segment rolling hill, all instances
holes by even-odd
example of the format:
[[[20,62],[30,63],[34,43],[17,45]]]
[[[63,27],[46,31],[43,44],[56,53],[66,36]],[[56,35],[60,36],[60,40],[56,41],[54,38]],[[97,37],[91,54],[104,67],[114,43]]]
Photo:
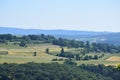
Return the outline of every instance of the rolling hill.
[[[112,32],[101,32],[87,31],[82,31],[68,30],[48,30],[34,29],[27,29],[15,28],[1,27],[0,28],[0,34],[4,34],[8,33],[13,34],[20,34],[24,35],[31,34],[45,34],[58,35],[69,35],[67,36],[74,35],[82,35],[93,36],[97,35],[108,34]]]
[[[70,39],[74,39],[76,40],[87,41],[101,43],[105,43],[117,45],[120,45],[120,40],[119,42],[120,38],[120,32],[101,32],[89,31],[85,31],[69,30],[49,30],[33,29],[28,29],[14,28],[4,27],[0,27],[0,34],[6,34],[10,33],[8,34],[22,35],[35,34],[39,34],[37,35],[41,34],[45,34],[48,35],[46,34],[52,35],[58,38],[60,37]]]

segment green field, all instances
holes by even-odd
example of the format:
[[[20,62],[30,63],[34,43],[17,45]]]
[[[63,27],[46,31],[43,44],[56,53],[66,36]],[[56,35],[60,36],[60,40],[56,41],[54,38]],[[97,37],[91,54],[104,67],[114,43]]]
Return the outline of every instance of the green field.
[[[5,63],[3,62],[12,63],[25,63],[29,62],[44,63],[50,63],[55,61],[53,61],[51,60],[56,58],[59,59],[63,57],[54,56],[58,53],[60,53],[61,49],[61,47],[59,46],[54,45],[50,44],[29,44],[28,47],[24,48],[26,47],[19,47],[18,45],[14,45],[11,43],[7,44],[9,45],[1,44],[0,45],[0,63]],[[105,54],[105,56],[104,57],[97,60],[87,60],[75,61],[79,64],[77,65],[84,64],[99,64],[112,65],[116,65],[120,64],[120,54]],[[64,49],[65,51],[69,51],[74,53],[78,53],[79,51],[78,49],[74,48],[68,48],[64,47]],[[45,52],[46,48],[49,48],[49,52],[53,54],[52,55],[50,54],[46,54]],[[93,55],[97,54],[99,55],[101,54],[95,53],[90,53],[87,55]],[[33,56],[35,51],[36,53],[37,51],[37,56]],[[56,61],[56,62],[63,63],[63,61]],[[112,62],[112,59],[114,59],[114,60]],[[8,54],[5,53],[8,52]],[[100,53],[103,54],[105,53]],[[114,57],[112,58],[110,57]],[[65,59],[64,57],[63,59]],[[115,60],[114,58],[116,58]]]

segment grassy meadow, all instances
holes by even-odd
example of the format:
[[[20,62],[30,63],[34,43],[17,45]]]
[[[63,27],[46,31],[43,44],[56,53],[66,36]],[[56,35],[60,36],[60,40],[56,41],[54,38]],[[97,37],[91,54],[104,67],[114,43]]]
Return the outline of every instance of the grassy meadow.
[[[63,57],[54,56],[59,53],[60,53],[61,49],[61,47],[59,46],[54,45],[50,44],[31,44],[27,45],[26,49],[25,47],[19,47],[18,45],[14,45],[11,43],[7,44],[9,45],[1,44],[0,45],[0,63],[5,63],[3,62],[12,63],[20,63],[18,64],[23,63],[31,62],[42,63],[47,63],[56,62],[63,63],[63,61],[53,61],[51,60],[56,58],[59,59]],[[107,54],[106,52],[105,56],[97,60],[85,60],[75,61],[79,64],[77,65],[84,64],[97,64],[112,65],[116,65],[120,64],[120,54]],[[69,51],[74,53],[78,53],[79,51],[79,49],[73,48],[68,48],[64,47],[64,48],[65,51]],[[46,48],[49,48],[49,52],[51,53],[47,54],[45,52]],[[87,55],[94,55],[98,53],[96,53],[90,53]],[[37,56],[34,56],[34,52],[37,52]],[[103,54],[105,53],[101,53],[97,55]],[[63,59],[65,59],[64,57]]]

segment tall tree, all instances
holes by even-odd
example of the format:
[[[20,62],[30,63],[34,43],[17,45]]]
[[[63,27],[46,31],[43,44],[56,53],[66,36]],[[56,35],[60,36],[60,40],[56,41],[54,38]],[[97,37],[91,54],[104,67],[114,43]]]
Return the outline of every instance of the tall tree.
[[[90,51],[90,44],[87,40],[85,48],[86,53],[89,53]]]
[[[37,56],[37,52],[34,52],[34,56]]]
[[[61,52],[59,56],[62,56],[63,58],[64,54],[64,48],[62,46]]]

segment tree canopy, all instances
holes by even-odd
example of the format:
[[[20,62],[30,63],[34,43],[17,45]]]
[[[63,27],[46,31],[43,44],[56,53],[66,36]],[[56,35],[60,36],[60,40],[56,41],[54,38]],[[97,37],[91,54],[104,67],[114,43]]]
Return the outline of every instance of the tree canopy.
[[[6,63],[0,64],[0,80],[113,80],[112,78],[101,75],[102,74],[92,72],[88,70],[84,70],[84,69],[79,67],[75,65],[72,65],[76,63],[72,62],[67,62],[63,64],[53,63],[40,63],[42,64],[37,63],[29,62],[31,63],[21,64],[8,64]],[[116,80],[118,79],[113,79]]]

